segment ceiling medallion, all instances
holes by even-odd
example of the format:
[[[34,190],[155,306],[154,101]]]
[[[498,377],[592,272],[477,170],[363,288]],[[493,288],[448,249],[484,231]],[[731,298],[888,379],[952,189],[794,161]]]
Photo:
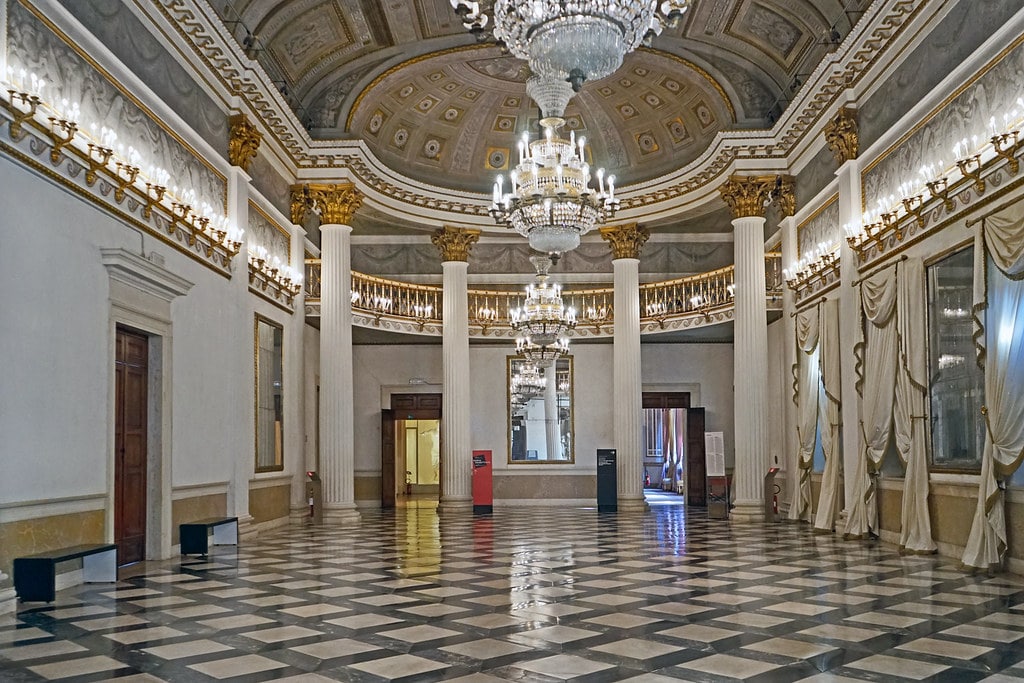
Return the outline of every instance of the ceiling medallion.
[[[468,31],[482,37],[489,29],[497,41],[505,45],[513,55],[527,61],[534,74],[569,81],[577,93],[586,79],[596,80],[611,74],[621,66],[624,55],[636,49],[640,43],[661,33],[665,26],[676,26],[692,0],[555,0],[449,0]]]

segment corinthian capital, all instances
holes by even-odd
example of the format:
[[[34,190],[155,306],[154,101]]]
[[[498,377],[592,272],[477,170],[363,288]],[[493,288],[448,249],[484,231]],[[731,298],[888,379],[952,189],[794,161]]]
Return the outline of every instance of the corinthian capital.
[[[291,211],[292,223],[302,224],[307,211],[312,210],[320,215],[321,224],[349,225],[355,212],[362,204],[362,194],[350,183],[328,184],[312,184],[294,185],[291,189]]]
[[[433,233],[431,241],[440,251],[443,262],[458,261],[468,261],[469,257],[470,247],[479,240],[481,231],[472,229],[463,229],[446,226]]]
[[[608,226],[600,228],[600,234],[603,240],[609,243],[612,251],[613,260],[626,258],[639,259],[642,248],[650,236],[649,231],[635,223],[614,226]]]
[[[857,110],[850,107],[842,107],[837,114],[823,129],[824,138],[840,165],[857,157],[859,153]]]
[[[229,138],[228,157],[231,164],[239,167],[247,173],[251,162],[256,156],[262,137],[254,125],[252,125],[245,114],[237,114],[229,117]]]
[[[719,190],[720,194],[731,210],[733,218],[756,217],[764,217],[766,205],[772,197],[779,183],[779,178],[775,176],[745,176],[733,175]]]

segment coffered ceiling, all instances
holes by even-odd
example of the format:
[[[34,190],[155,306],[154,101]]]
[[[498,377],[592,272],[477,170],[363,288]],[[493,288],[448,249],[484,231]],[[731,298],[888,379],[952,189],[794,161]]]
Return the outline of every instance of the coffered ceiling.
[[[464,29],[446,0],[215,0],[211,3],[236,36],[266,68],[316,138],[361,138],[380,160],[406,176],[437,186],[485,192],[496,173],[515,165],[516,145],[523,130],[536,130],[538,111],[525,93],[526,66],[491,43],[477,43]],[[719,130],[765,128],[777,117],[806,76],[856,21],[868,0],[695,0],[682,25],[655,38],[652,46],[628,55],[620,71],[604,79],[587,83],[566,109],[567,125],[589,139],[595,163],[617,174],[621,185],[649,180],[677,169],[701,155]]]

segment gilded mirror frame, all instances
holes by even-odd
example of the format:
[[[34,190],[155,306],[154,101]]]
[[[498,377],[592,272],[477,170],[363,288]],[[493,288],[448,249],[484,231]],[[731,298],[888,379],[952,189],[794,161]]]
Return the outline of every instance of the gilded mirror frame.
[[[284,399],[283,384],[284,326],[259,314],[254,315],[254,461],[256,473],[284,471],[284,442],[283,421]],[[268,331],[269,346],[265,346],[261,337],[261,327]]]
[[[522,439],[528,439],[529,423],[538,421],[525,418],[517,421],[513,406],[512,378],[514,369],[519,365],[527,362],[522,356],[510,355],[506,357],[506,409],[507,463],[511,465],[562,465],[575,463],[574,397],[574,364],[572,355],[561,356],[553,363],[556,370],[556,378],[560,376],[565,387],[556,387],[556,396],[559,418],[559,442],[566,456],[561,458],[550,458],[546,448],[542,459],[538,452],[534,457],[530,457],[530,453],[538,450],[523,447]],[[543,396],[535,396],[528,403],[528,407],[532,405],[535,412],[544,410]],[[546,443],[548,429],[541,424],[542,435]],[[542,368],[546,379],[550,368]],[[567,410],[566,417],[562,417],[563,408]],[[517,439],[514,431],[522,433]],[[564,397],[567,405],[561,404]]]

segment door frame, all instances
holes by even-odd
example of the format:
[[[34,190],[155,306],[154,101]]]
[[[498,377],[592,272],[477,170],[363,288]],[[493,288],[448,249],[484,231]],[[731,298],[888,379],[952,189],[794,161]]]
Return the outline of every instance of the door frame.
[[[410,419],[436,419],[440,422],[443,418],[441,407],[443,399],[441,385],[422,384],[424,385],[389,385],[381,387],[381,428],[384,428],[384,420],[390,420],[393,431],[398,422]],[[391,501],[384,495],[389,486],[394,491],[397,486],[397,468],[393,466],[389,469],[384,466],[384,459],[389,457],[394,460],[396,456],[394,446],[397,442],[397,433],[393,434],[391,453],[384,453],[384,436],[381,432],[379,442],[379,449],[381,456],[381,492],[380,499],[382,508],[390,507],[385,504]],[[403,409],[401,415],[393,408],[392,397],[412,394],[438,396],[438,408],[434,410]],[[439,495],[443,494],[443,476],[439,476]],[[384,480],[389,471],[392,475],[389,480]]]

